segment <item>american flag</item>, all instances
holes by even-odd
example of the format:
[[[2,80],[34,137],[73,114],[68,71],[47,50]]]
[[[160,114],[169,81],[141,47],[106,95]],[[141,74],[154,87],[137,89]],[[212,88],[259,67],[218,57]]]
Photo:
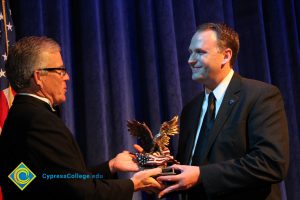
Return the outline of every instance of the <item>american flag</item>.
[[[3,125],[7,115],[9,109],[12,103],[14,97],[14,93],[8,83],[8,81],[6,77],[4,65],[7,58],[9,46],[13,44],[15,41],[15,35],[14,28],[11,16],[11,11],[9,7],[9,3],[7,1],[3,0],[1,1],[0,10],[0,136],[1,134]],[[0,185],[0,200],[3,200],[2,191]]]
[[[160,154],[160,152],[148,153],[135,153],[136,159],[140,166],[147,168],[148,167],[150,167],[167,166],[169,163],[174,164],[179,164],[179,162],[178,161],[174,159],[174,157],[170,155],[170,151],[168,148],[164,148]]]
[[[15,35],[14,28],[11,16],[11,11],[9,8],[9,4],[7,0],[3,0],[1,1],[0,18],[0,133],[1,135],[3,125],[7,115],[9,109],[12,103],[14,97],[14,93],[9,85],[6,75],[5,69],[4,65],[8,55],[8,49],[15,41]]]

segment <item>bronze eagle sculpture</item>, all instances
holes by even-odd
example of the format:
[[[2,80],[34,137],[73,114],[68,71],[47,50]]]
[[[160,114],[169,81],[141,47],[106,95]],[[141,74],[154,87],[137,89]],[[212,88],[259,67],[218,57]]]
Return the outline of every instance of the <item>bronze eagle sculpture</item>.
[[[154,136],[148,126],[144,123],[139,122],[135,120],[128,121],[127,125],[128,127],[128,131],[139,140],[144,151],[136,154],[138,163],[143,166],[152,165],[150,166],[157,165],[162,165],[166,164],[170,162],[175,163],[179,163],[170,154],[168,147],[170,139],[170,136],[173,136],[179,133],[178,116],[175,116],[169,121],[163,123],[160,128],[159,133]]]

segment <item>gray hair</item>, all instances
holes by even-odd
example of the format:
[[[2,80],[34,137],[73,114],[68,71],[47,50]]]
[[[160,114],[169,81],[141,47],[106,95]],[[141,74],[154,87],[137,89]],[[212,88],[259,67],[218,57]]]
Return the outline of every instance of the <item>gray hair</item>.
[[[21,39],[14,45],[10,48],[5,68],[6,68],[6,74],[9,81],[12,87],[16,92],[20,92],[22,89],[31,87],[31,79],[34,72],[37,68],[43,67],[46,63],[45,59],[40,55],[44,52],[52,53],[60,51],[60,47],[58,43],[51,38],[43,37],[32,36],[30,37],[25,37]]]

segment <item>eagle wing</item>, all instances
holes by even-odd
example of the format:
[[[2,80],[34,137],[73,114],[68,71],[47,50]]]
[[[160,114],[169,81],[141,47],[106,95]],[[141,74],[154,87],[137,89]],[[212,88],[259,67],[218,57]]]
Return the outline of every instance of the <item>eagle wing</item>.
[[[170,139],[170,137],[168,135],[164,134],[160,139],[159,144],[160,142],[160,146],[162,147],[162,149],[168,148],[169,143]]]
[[[133,120],[127,122],[128,131],[129,131],[131,135],[135,136],[141,143],[141,145],[145,152],[150,152],[150,151],[154,145],[153,142],[153,135],[151,131],[148,126],[144,123],[141,123],[137,121]]]
[[[178,116],[174,116],[170,121],[165,122],[162,124],[159,133],[163,136],[160,139],[159,143],[163,146],[168,146],[169,144],[170,137],[168,136],[172,136],[179,133]]]

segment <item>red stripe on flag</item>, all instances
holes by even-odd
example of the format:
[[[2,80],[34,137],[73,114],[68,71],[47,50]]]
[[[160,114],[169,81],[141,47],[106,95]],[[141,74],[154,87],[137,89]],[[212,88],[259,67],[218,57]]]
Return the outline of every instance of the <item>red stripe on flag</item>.
[[[4,91],[0,91],[0,109],[1,107],[0,112],[0,133],[1,135],[2,128],[4,124],[5,120],[6,119],[9,108],[9,107],[6,97],[3,92]]]

